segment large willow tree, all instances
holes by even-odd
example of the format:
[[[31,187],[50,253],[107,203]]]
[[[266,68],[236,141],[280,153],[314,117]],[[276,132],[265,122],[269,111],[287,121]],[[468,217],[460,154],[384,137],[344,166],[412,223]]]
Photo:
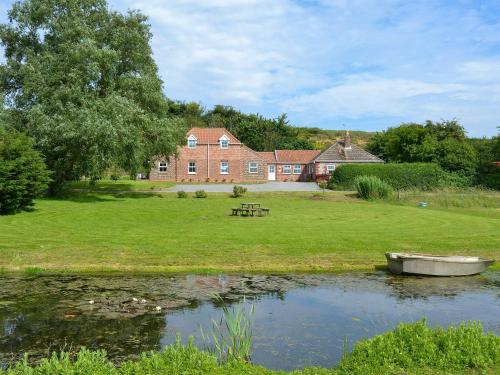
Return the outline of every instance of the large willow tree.
[[[121,167],[132,174],[149,164],[154,155],[173,153],[185,134],[183,123],[170,117],[150,45],[151,33],[145,16],[137,12],[130,12],[125,15],[110,10],[105,0],[23,0],[15,3],[9,13],[9,23],[0,26],[0,39],[5,49],[6,61],[0,68],[0,83],[11,125],[33,137],[37,146],[44,154],[49,167],[53,172],[53,192],[66,181],[86,176],[92,179],[99,179],[105,170],[111,167]]]

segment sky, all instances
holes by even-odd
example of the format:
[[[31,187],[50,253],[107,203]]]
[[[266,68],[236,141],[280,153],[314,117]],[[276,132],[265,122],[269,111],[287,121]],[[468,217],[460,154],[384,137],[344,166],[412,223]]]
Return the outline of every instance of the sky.
[[[194,0],[108,0],[111,8],[120,11],[136,9],[149,16],[153,36],[152,47],[167,96],[173,99],[199,102],[208,109],[216,104],[231,105],[245,112],[274,117],[286,112],[291,123],[298,126],[317,126],[325,129],[382,130],[403,122],[421,122],[428,120],[457,119],[464,125],[470,136],[491,136],[497,134],[500,123],[500,0]],[[13,0],[0,0],[0,21],[4,21]]]

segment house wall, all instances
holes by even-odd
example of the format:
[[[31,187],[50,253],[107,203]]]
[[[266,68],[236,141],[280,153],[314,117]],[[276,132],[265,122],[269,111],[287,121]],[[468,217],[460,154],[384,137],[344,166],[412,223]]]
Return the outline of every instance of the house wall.
[[[228,149],[221,149],[219,145],[214,145],[198,144],[195,149],[191,149],[186,146],[180,148],[177,160],[170,158],[167,172],[159,172],[159,161],[155,163],[156,168],[150,171],[150,180],[162,180],[182,182],[228,182],[261,181],[267,179],[267,165],[263,160],[259,158],[255,152],[239,144],[230,144]],[[196,174],[192,174],[188,173],[188,165],[189,161],[196,161]],[[229,169],[228,174],[222,174],[220,168],[221,161],[227,161]],[[257,162],[258,166],[258,173],[249,173],[249,166],[250,162]]]
[[[172,158],[160,158],[155,161],[155,167],[150,171],[149,178],[151,180],[155,180],[174,181],[176,173],[176,167],[175,158],[171,157]],[[167,162],[167,172],[159,172],[159,164],[162,160]]]
[[[291,167],[291,173],[287,174],[283,173],[283,166],[288,164],[286,163],[281,163],[276,165],[276,181],[280,181],[284,182],[289,181],[299,181],[301,182],[312,181],[312,176],[308,172],[308,164],[301,164],[301,174],[293,174],[293,166],[300,163],[295,163],[289,164]]]

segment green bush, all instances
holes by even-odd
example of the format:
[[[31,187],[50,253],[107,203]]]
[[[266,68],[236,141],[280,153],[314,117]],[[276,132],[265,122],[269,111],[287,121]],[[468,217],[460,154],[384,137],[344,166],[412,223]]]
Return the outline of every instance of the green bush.
[[[199,190],[195,192],[195,197],[198,198],[207,198],[208,195],[207,194],[204,190]]]
[[[463,186],[471,183],[468,179],[445,171],[436,164],[428,163],[391,163],[387,164],[348,164],[338,167],[333,174],[329,182],[329,187],[333,189],[341,189],[352,190],[355,188],[354,181],[357,176],[375,176],[387,183],[395,189],[400,190],[412,189],[431,190],[438,187],[459,186]]]
[[[233,188],[233,195],[232,193],[231,197],[235,198],[243,196],[247,191],[247,188],[246,188],[242,186],[235,185]]]
[[[500,168],[496,168],[496,170],[489,172],[482,173],[477,176],[476,185],[491,189],[500,190]]]
[[[112,181],[116,181],[120,180],[120,175],[116,173],[112,173],[110,176],[110,178]]]
[[[177,197],[180,198],[187,198],[188,196],[188,194],[184,191],[178,191],[177,193]]]
[[[50,179],[42,156],[39,152],[34,150],[32,140],[22,133],[8,129],[0,124],[0,214],[10,214],[33,207],[33,200],[41,195],[45,190]]]
[[[457,374],[472,373],[471,369],[481,371],[498,366],[500,362],[500,338],[493,334],[484,334],[481,324],[477,322],[463,323],[459,327],[439,328],[429,328],[424,320],[414,323],[404,323],[397,326],[393,331],[380,335],[368,340],[362,340],[355,345],[351,353],[340,362],[337,368],[337,374],[389,374],[415,373],[417,369],[421,374],[433,373],[437,370],[449,374]]]
[[[26,357],[6,370],[0,369],[0,374],[13,375],[39,374],[64,375],[68,374],[89,375],[109,375],[190,374],[231,375],[235,374],[264,375],[292,374],[297,375],[324,375],[419,374],[436,373],[457,374],[493,373],[500,366],[500,337],[493,334],[485,334],[480,323],[472,322],[455,327],[443,328],[429,328],[424,320],[414,323],[404,323],[399,325],[392,331],[356,343],[351,353],[345,355],[336,368],[330,369],[313,367],[291,372],[275,371],[240,361],[235,361],[219,364],[215,355],[198,350],[191,339],[187,345],[181,345],[179,338],[175,344],[168,346],[161,352],[144,353],[137,359],[124,362],[116,366],[108,360],[105,351],[93,352],[83,348],[74,358],[67,353],[55,354],[43,360],[37,365],[31,365]]]
[[[391,186],[386,183],[379,178],[374,176],[357,176],[355,179],[354,184],[359,196],[363,199],[369,200],[376,199],[385,199],[389,198],[392,192]]]

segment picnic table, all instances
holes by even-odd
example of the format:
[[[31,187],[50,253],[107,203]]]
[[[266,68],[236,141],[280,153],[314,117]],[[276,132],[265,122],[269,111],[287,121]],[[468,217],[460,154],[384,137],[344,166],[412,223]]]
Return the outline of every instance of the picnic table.
[[[241,208],[234,208],[233,207],[231,216],[258,216],[260,217],[269,214],[270,210],[269,208],[263,208],[260,203],[241,203]]]

